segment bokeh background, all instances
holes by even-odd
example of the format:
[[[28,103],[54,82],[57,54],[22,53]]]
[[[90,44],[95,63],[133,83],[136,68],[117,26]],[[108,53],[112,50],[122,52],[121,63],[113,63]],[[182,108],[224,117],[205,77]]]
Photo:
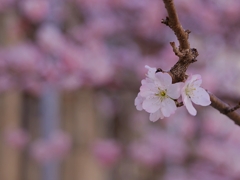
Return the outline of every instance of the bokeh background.
[[[240,180],[240,129],[229,119],[211,107],[197,107],[198,113],[196,117],[190,116],[184,107],[180,107],[174,115],[154,123],[150,122],[147,113],[137,111],[134,106],[134,100],[139,90],[140,84],[146,73],[145,65],[169,70],[177,60],[169,44],[170,41],[177,41],[173,32],[160,21],[167,16],[162,0],[0,0],[0,180],[7,180],[198,180]],[[190,39],[191,47],[197,48],[200,55],[188,70],[188,74],[201,74],[203,81],[203,87],[212,92],[226,102],[233,105],[240,101],[240,60],[240,18],[239,13],[240,1],[227,0],[175,0],[176,8],[184,28],[191,30]]]

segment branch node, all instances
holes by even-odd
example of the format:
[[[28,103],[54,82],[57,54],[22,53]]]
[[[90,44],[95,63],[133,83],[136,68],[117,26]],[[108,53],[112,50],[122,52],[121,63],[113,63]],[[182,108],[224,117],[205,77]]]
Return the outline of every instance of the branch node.
[[[176,47],[175,42],[170,42],[171,47],[172,45],[173,51],[174,52],[176,56],[181,57],[183,57],[183,53],[182,53],[178,50],[180,49]]]
[[[197,61],[197,59],[192,59],[191,63],[193,63]]]
[[[183,102],[180,102],[176,101],[176,106],[179,107],[183,106],[184,105]]]
[[[199,54],[196,48],[192,48],[191,51],[192,55],[194,58],[195,59]]]
[[[188,30],[185,30],[186,35],[187,33],[187,38],[189,38],[189,33],[190,35],[191,31],[187,29]]]
[[[160,68],[157,68],[156,72],[155,73],[161,72],[165,72]]]
[[[230,113],[240,108],[240,101],[237,105],[231,108],[229,108],[226,110],[226,114]]]
[[[165,25],[169,26],[169,17],[164,18],[166,19],[162,19],[161,23],[165,24]]]

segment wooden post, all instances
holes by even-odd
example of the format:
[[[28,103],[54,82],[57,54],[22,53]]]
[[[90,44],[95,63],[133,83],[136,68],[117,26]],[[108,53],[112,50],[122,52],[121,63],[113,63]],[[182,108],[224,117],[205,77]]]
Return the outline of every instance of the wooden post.
[[[46,86],[42,95],[40,98],[40,113],[41,111],[40,122],[41,134],[45,140],[48,140],[52,132],[58,130],[59,126],[60,117],[59,114],[59,94],[57,90],[49,85],[50,86]],[[44,163],[42,167],[42,179],[45,180],[58,180],[59,178],[59,162],[57,161],[52,161],[50,162]]]
[[[102,180],[106,179],[106,174],[103,169],[96,161],[92,154],[91,148],[92,144],[98,136],[98,131],[97,120],[95,114],[95,108],[94,91],[91,89],[86,89],[78,91],[73,95],[69,95],[70,97],[64,102],[68,104],[68,109],[65,109],[65,111],[68,111],[68,118],[66,115],[64,121],[67,121],[66,126],[67,125],[69,129],[68,131],[72,131],[73,135],[74,147],[71,154],[69,158],[69,166],[64,170],[68,170],[68,173],[72,174],[68,176],[65,175],[64,180],[70,179],[73,180],[78,180],[82,179],[87,180]],[[70,112],[72,108],[72,112]]]
[[[0,109],[1,107],[0,114],[0,132],[3,133],[5,129],[8,129],[17,128],[20,126],[21,114],[21,95],[20,93],[15,91],[11,91],[0,95],[1,100],[0,101]],[[0,179],[5,180],[19,180],[20,178],[19,168],[20,166],[20,161],[19,163],[21,153],[17,150],[11,147],[5,143],[2,135],[1,133],[0,146]]]

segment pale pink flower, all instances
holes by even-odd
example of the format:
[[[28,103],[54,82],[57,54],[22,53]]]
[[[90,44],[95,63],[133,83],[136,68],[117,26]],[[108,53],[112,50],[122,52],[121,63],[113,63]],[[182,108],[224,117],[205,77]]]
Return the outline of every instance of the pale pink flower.
[[[136,142],[136,143],[131,144],[129,148],[129,154],[132,159],[136,162],[148,167],[152,167],[156,166],[160,163],[162,162],[163,158],[162,153],[159,149],[155,147],[155,145],[147,143]]]
[[[143,110],[142,106],[144,99],[142,96],[141,97],[139,92],[136,98],[135,97],[135,102],[134,103],[136,107],[136,109],[140,111]]]
[[[51,152],[52,150],[53,156],[57,159],[61,159],[65,157],[70,151],[72,146],[72,140],[69,134],[66,133],[60,130],[53,132],[50,137],[49,141]]]
[[[157,70],[156,68],[152,68],[146,65],[146,66],[144,67],[148,69],[148,73],[146,75],[148,78],[155,79],[155,75]]]
[[[175,112],[177,108],[174,99],[178,99],[180,96],[180,87],[181,83],[172,84],[172,79],[170,75],[169,74],[160,72],[156,73],[156,68],[152,68],[148,66],[145,67],[148,68],[147,78],[143,80],[142,81],[142,85],[140,88],[140,92],[135,100],[135,105],[139,111],[143,109],[148,112],[150,113],[150,121],[156,122],[159,118],[163,119],[164,117],[168,117]]]
[[[72,142],[71,137],[67,134],[59,130],[52,133],[51,133],[48,139],[39,139],[32,143],[30,147],[30,153],[33,158],[34,159],[38,162],[40,163],[44,163],[52,161],[60,160],[64,158],[70,151],[71,150]]]
[[[36,141],[32,144],[31,143],[30,150],[30,154],[34,160],[35,160],[40,163],[45,163],[51,161],[55,159],[51,150],[51,146],[49,142],[45,140],[41,139],[40,139]]]
[[[197,74],[198,75],[193,75],[188,78],[185,83],[181,93],[182,95],[183,102],[186,107],[188,111],[191,115],[195,116],[197,113],[196,109],[193,107],[192,102],[198,105],[207,106],[211,104],[210,97],[208,93],[202,88],[199,86],[202,84],[202,80],[201,76]]]
[[[4,139],[7,144],[12,147],[17,149],[21,150],[26,147],[26,146],[30,139],[29,135],[25,130],[21,129],[9,129],[4,132]]]
[[[100,140],[96,141],[93,145],[93,153],[96,158],[102,165],[107,166],[111,166],[117,162],[121,156],[121,147],[118,142],[114,141],[116,140],[108,139],[104,139],[106,140]]]
[[[64,36],[59,28],[53,25],[49,24],[43,24],[42,26],[38,28],[37,35],[37,42],[40,46],[42,48],[47,52],[49,52],[55,54],[62,54],[64,53],[67,46],[66,44],[67,42]]]
[[[48,14],[49,10],[49,5],[50,7],[49,1],[45,0],[40,0],[42,1],[36,0],[25,0],[23,1],[22,1],[20,5],[21,5],[21,9],[26,16],[31,20],[34,22],[39,22],[45,19]]]

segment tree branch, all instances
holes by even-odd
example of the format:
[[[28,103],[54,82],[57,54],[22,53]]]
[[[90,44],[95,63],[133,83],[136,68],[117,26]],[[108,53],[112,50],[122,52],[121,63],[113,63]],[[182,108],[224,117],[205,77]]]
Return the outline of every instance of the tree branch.
[[[188,41],[188,34],[190,33],[186,33],[179,21],[174,5],[173,0],[163,0],[165,5],[165,7],[168,13],[168,18],[167,16],[165,20],[162,20],[162,24],[163,23],[169,26],[174,32],[177,37],[178,40],[180,45],[180,49],[183,50],[190,49],[190,45]]]
[[[163,19],[162,22],[171,28],[175,34],[179,42],[179,46],[178,48],[176,47],[174,42],[170,43],[176,56],[180,57],[179,58],[178,62],[172,67],[169,73],[172,77],[173,81],[173,83],[185,81],[186,77],[187,79],[186,71],[188,67],[191,63],[195,62],[198,55],[198,53],[196,49],[191,49],[188,40],[189,35],[190,31],[188,30],[184,30],[182,26],[179,21],[174,5],[173,0],[163,0],[164,3],[168,13],[168,17],[165,18],[167,19]]]
[[[211,106],[220,111],[220,112],[228,117],[235,122],[235,124],[239,125],[240,127],[240,115],[236,112],[234,111],[237,109],[233,108],[232,108],[227,104],[218,98],[214,95],[212,93],[208,92],[210,96],[211,104]]]
[[[188,42],[188,38],[190,31],[188,30],[184,30],[181,25],[176,12],[174,5],[173,0],[163,0],[166,9],[168,13],[168,17],[167,18],[162,20],[162,23],[168,26],[172,29],[176,36],[179,42],[179,47],[176,47],[175,43],[174,42],[170,42],[170,46],[171,45],[176,56],[180,57],[179,58],[178,62],[171,68],[170,72],[167,72],[172,76],[173,80],[173,83],[179,82],[183,82],[187,79],[186,71],[189,65],[194,62],[197,61],[196,58],[198,55],[197,49],[193,48],[190,48],[190,43]],[[240,103],[234,107],[232,108],[227,104],[218,98],[214,95],[212,93],[208,92],[210,96],[211,104],[212,107],[220,111],[220,112],[228,117],[235,122],[235,124],[239,125],[240,127],[240,116],[235,110],[239,109],[240,107]],[[177,103],[177,106],[179,107],[183,104],[181,103]]]

